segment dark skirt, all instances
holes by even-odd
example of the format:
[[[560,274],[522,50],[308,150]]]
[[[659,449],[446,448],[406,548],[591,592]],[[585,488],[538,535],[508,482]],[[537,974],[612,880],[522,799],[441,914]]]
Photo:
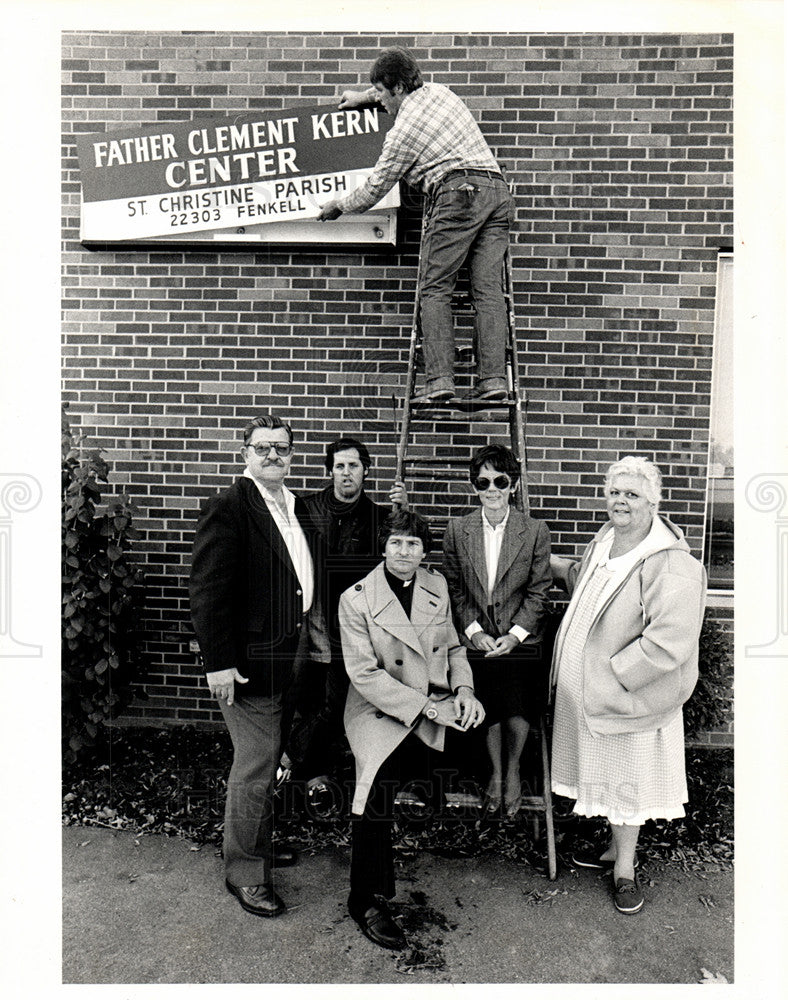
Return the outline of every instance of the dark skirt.
[[[549,666],[545,661],[541,644],[526,644],[518,647],[505,657],[487,658],[480,652],[468,650],[468,659],[473,671],[475,694],[485,708],[485,726],[490,726],[515,716],[521,716],[532,724],[537,724],[546,707]]]

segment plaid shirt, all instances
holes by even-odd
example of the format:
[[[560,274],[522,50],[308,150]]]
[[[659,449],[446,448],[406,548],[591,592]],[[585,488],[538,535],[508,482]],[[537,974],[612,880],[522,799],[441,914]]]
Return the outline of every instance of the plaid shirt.
[[[457,167],[474,167],[493,170],[500,169],[477,124],[462,100],[442,84],[428,83],[407,95],[400,107],[394,125],[387,135],[379,158],[369,178],[359,189],[338,202],[343,213],[361,213],[374,206],[400,179],[426,192],[433,188],[443,175]]]

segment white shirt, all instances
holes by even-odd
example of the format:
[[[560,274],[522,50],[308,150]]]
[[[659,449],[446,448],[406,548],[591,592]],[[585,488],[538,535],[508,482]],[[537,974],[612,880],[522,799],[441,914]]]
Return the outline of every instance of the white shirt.
[[[282,492],[287,512],[286,518],[270,492],[251,473],[247,468],[242,475],[254,482],[270,513],[284,541],[301,587],[304,614],[311,608],[314,594],[314,570],[312,558],[306,538],[295,513],[295,495],[283,485]]]
[[[493,526],[487,518],[486,511],[482,510],[481,515],[487,574],[487,592],[489,605],[495,584],[505,528],[510,514],[510,508],[507,508],[504,518],[498,525]],[[511,626],[509,632],[514,635],[521,642],[529,635],[528,631],[516,624]],[[465,633],[468,639],[478,632],[482,631],[482,627],[476,619],[466,628]]]
[[[666,547],[670,547],[675,541],[675,536],[659,517],[654,516],[648,535],[632,549],[617,557],[609,557],[615,534],[614,530],[609,531],[596,546],[591,556],[589,571],[585,573],[581,593],[593,574],[593,570],[598,567],[604,569],[610,576],[597,598],[596,610],[598,610],[629,573],[633,566],[647,555]]]

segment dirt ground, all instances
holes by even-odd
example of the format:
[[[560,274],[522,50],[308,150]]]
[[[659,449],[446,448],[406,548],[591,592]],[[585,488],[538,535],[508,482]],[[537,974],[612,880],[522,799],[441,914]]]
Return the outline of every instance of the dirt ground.
[[[224,888],[221,860],[212,846],[198,847],[185,840],[156,835],[142,836],[92,827],[63,828],[63,983],[92,983],[400,983],[666,983],[733,982],[733,872],[682,871],[676,866],[650,862],[641,869],[647,904],[639,915],[623,916],[612,907],[609,876],[562,865],[553,883],[540,870],[498,859],[445,858],[423,853],[401,865],[396,901],[411,946],[403,953],[386,952],[365,939],[345,911],[349,857],[343,849],[325,849],[277,875],[277,887],[288,905],[288,913],[270,922],[245,913]]]

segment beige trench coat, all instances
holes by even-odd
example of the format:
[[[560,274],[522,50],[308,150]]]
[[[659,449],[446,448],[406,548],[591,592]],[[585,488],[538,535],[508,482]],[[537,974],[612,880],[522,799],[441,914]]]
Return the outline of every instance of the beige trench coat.
[[[421,714],[428,701],[450,698],[461,685],[473,688],[472,672],[452,622],[446,579],[439,573],[419,567],[416,571],[410,621],[387,582],[382,563],[367,576],[342,594],[338,610],[344,661],[350,682],[344,717],[345,728],[356,763],[356,786],[351,812],[362,815],[371,784],[382,763],[412,730],[430,747],[443,750],[445,729]]]

